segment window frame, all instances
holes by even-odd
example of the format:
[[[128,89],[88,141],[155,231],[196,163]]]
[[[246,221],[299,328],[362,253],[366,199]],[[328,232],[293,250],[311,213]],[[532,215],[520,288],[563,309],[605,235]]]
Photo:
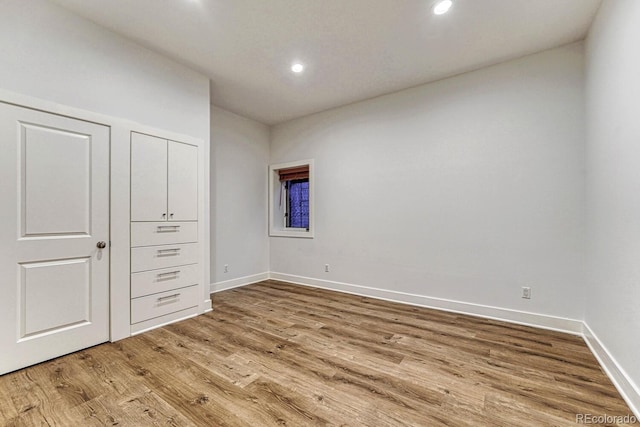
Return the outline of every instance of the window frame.
[[[269,165],[269,236],[276,237],[314,238],[314,163],[312,159]],[[309,229],[286,227],[286,220],[285,216],[286,208],[280,204],[282,187],[279,171],[285,169],[308,166],[309,172]]]

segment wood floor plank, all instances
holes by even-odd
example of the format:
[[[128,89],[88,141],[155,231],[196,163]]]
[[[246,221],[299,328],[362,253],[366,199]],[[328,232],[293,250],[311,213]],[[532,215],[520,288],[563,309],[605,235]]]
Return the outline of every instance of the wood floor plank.
[[[139,395],[125,395],[114,401],[113,396],[99,397],[78,406],[73,409],[74,416],[81,422],[76,425],[89,426],[103,426],[107,425],[134,426],[192,426],[196,425],[184,416],[175,408],[158,397],[155,393],[149,391]]]
[[[46,362],[32,368],[8,374],[0,378],[4,380],[7,376],[12,386],[11,391],[11,401],[18,413],[16,417],[3,421],[8,425],[24,426],[37,425],[64,425],[71,422],[66,411],[57,411],[57,408],[65,408],[64,401],[61,396],[48,386],[46,379],[53,366],[53,362]],[[3,405],[10,402],[2,402]]]
[[[190,345],[189,340],[185,340],[181,335],[189,325],[170,325],[172,327],[155,330],[153,340],[156,343],[177,356],[198,364],[216,374],[221,376],[230,383],[234,385],[242,388],[259,378],[259,374],[248,369],[242,364],[236,363],[229,357],[224,355],[220,355],[201,346]]]
[[[0,425],[27,426],[303,426],[561,426],[575,425],[576,414],[609,415],[628,415],[632,414],[581,338],[562,333],[273,281],[264,282],[211,295],[215,311],[114,343],[101,345],[0,377]]]
[[[233,402],[244,401],[243,396],[238,395],[236,389],[222,379],[204,370],[189,360],[176,357],[152,340],[140,335],[138,340],[125,340],[122,350],[132,355],[129,365],[123,373],[129,376],[138,377],[163,400],[179,410],[183,415],[196,425],[206,425],[237,426],[246,425],[225,403],[229,400]]]

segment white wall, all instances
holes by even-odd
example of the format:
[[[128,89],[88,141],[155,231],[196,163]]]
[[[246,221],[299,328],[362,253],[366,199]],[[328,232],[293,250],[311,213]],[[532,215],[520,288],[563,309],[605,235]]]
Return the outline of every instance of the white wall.
[[[206,77],[71,13],[45,0],[0,0],[0,87],[9,90],[65,105],[126,119],[178,133],[190,135],[206,141],[209,137],[209,81]]]
[[[315,239],[271,238],[271,271],[285,275],[327,280],[329,286],[338,282],[573,319],[583,318],[584,149],[583,44],[574,44],[441,81],[291,121],[272,128],[271,163],[314,158],[316,174],[316,230]],[[521,299],[521,286],[533,287],[533,299]],[[324,273],[324,264],[330,264],[330,273]]]
[[[269,244],[267,228],[267,170],[269,158],[269,130],[268,126],[217,107],[212,107],[211,123],[212,169],[211,173],[214,203],[211,208],[212,216],[212,279],[213,283],[212,290],[218,290],[266,278],[269,270]],[[224,272],[225,263],[229,267],[228,272]]]
[[[587,222],[588,297],[585,321],[607,350],[635,391],[635,410],[640,411],[640,331],[640,180],[640,56],[637,51],[640,44],[640,3],[636,0],[610,0],[603,3],[588,37],[587,62]]]

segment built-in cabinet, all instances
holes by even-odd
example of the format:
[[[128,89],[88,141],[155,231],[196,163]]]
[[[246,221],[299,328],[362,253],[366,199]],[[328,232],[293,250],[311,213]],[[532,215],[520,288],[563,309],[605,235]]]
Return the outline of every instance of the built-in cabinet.
[[[202,298],[202,289],[198,224],[198,146],[159,137],[132,132],[131,137],[131,324],[133,333],[196,314]]]
[[[197,221],[198,207],[198,147],[193,145],[132,132],[131,155],[131,221]]]

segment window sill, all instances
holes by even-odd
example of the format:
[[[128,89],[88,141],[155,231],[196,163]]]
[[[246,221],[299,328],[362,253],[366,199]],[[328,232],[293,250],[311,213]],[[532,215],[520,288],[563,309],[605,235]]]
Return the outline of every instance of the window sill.
[[[314,238],[314,235],[312,231],[308,231],[304,230],[305,231],[287,230],[271,230],[269,234],[272,237],[281,237],[304,238]]]

